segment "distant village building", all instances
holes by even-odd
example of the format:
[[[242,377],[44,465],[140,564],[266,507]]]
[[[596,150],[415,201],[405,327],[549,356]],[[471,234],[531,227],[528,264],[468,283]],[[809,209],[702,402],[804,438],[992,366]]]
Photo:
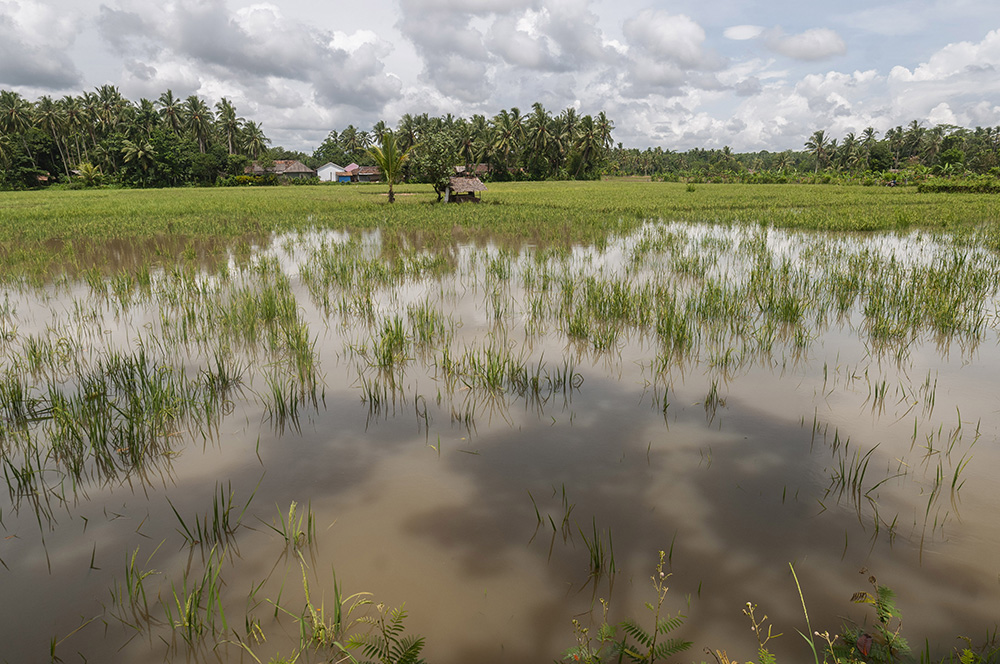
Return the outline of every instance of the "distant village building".
[[[358,168],[357,175],[357,182],[379,182],[382,178],[381,170],[376,166],[362,166]]]
[[[337,174],[346,170],[342,167],[331,162],[329,162],[317,168],[317,175],[321,181],[328,182],[337,181]]]
[[[460,177],[457,176],[449,178],[449,183],[444,192],[444,198],[445,202],[470,202],[479,203],[481,199],[477,197],[476,192],[487,191],[487,187],[476,177]]]
[[[382,175],[381,170],[375,166],[360,166],[353,162],[336,173],[336,182],[377,182],[381,181]]]
[[[470,176],[481,177],[489,174],[491,169],[489,164],[485,163],[478,163],[470,166],[464,165],[455,166],[455,171],[457,175],[464,176]]]
[[[348,183],[356,181],[356,173],[359,167],[356,163],[351,163],[336,174],[337,182]]]
[[[254,162],[247,168],[245,172],[251,175],[260,176],[268,174],[273,174],[280,177],[297,178],[305,179],[315,177],[318,173],[299,161],[295,160],[275,160],[273,166],[266,168],[262,167],[258,162]]]

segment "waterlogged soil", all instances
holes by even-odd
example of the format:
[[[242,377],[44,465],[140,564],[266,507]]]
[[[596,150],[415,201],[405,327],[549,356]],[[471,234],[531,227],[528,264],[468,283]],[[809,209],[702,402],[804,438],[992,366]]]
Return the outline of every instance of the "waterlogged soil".
[[[750,661],[758,645],[742,610],[752,601],[783,636],[767,645],[790,662],[804,658],[806,621],[789,564],[794,565],[813,630],[839,633],[846,621],[873,622],[871,608],[850,601],[874,577],[897,592],[903,632],[916,647],[928,639],[938,657],[996,629],[1000,610],[1000,533],[994,477],[1000,465],[1000,418],[997,411],[997,257],[987,251],[920,234],[849,237],[660,223],[598,247],[498,249],[486,242],[415,248],[381,236],[322,233],[282,236],[218,268],[152,265],[146,280],[117,275],[5,287],[2,315],[4,388],[0,561],[0,660],[33,662],[54,653],[64,661],[266,661],[278,655],[327,662],[337,648],[302,642],[333,623],[338,587],[346,612],[359,598],[406,609],[405,633],[423,635],[428,662],[550,662],[576,643],[573,622],[599,624],[605,599],[611,621],[631,616],[648,627],[658,553],[663,550],[669,590],[662,610],[685,620],[671,635],[694,643],[678,660],[704,660],[707,647]],[[159,388],[97,389],[85,377],[140,354],[142,372],[199,385],[163,412],[152,410]],[[87,403],[106,398],[108,418],[74,416],[87,452],[76,470],[58,441],[66,436],[56,392]],[[918,282],[975,293],[973,299],[938,303],[951,314],[907,318],[905,292],[919,293]],[[166,422],[145,438],[127,425],[135,420]],[[115,470],[102,466],[99,445],[110,446]],[[376,606],[362,606],[343,620],[375,614]],[[214,371],[232,378],[223,389],[207,377]],[[368,629],[359,624],[336,637],[341,642]],[[145,403],[126,408],[130,389]],[[860,283],[836,291],[852,273]],[[676,317],[664,314],[668,292]]]

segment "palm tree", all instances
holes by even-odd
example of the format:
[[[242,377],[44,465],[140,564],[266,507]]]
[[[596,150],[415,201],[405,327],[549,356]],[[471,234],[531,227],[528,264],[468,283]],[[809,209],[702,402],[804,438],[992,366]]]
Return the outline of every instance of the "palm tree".
[[[69,177],[69,170],[66,153],[63,148],[63,130],[65,119],[62,108],[47,95],[43,95],[35,104],[35,122],[44,128],[56,144],[67,178]]]
[[[395,199],[393,185],[400,175],[404,164],[408,160],[412,147],[404,150],[399,149],[393,132],[386,132],[382,137],[381,147],[371,147],[367,151],[387,180],[389,185],[388,198],[389,203],[394,203]]]
[[[854,171],[860,161],[860,153],[859,149],[860,143],[853,132],[849,132],[845,137],[842,144],[837,152],[837,156],[839,165],[845,167],[851,171]]]
[[[238,138],[243,119],[238,117],[235,108],[230,101],[223,97],[215,106],[218,112],[217,119],[217,126],[221,134],[226,139],[229,155],[235,154],[236,139]]]
[[[34,166],[35,161],[26,140],[25,133],[33,124],[34,106],[17,92],[5,90],[0,90],[0,132],[4,132],[12,136],[19,135],[23,146]]]
[[[242,137],[242,146],[246,153],[253,159],[257,160],[266,149],[270,141],[265,135],[259,123],[252,121],[247,121],[243,128]]]
[[[135,121],[137,126],[142,130],[143,134],[147,137],[151,135],[155,127],[159,125],[160,119],[153,102],[145,98],[141,98],[136,113]]]
[[[371,132],[371,136],[374,141],[381,143],[383,135],[390,130],[383,120],[379,120],[379,121],[375,123]]]
[[[341,132],[340,139],[346,151],[350,153],[353,158],[366,147],[363,142],[361,132],[351,124]]]
[[[146,185],[149,168],[155,165],[155,153],[151,144],[147,141],[135,143],[129,140],[124,140],[122,151],[125,163],[136,163],[141,169],[143,173],[142,184]]]
[[[479,162],[480,152],[480,146],[477,142],[473,126],[462,118],[455,124],[454,131],[457,142],[458,153],[467,167],[471,167]]]
[[[503,110],[493,118],[493,139],[491,149],[501,157],[501,162],[505,175],[510,163],[510,154],[519,152],[523,129],[520,123],[520,112],[515,108],[510,112]]]
[[[830,144],[824,130],[817,130],[805,143],[806,150],[816,158],[815,172],[817,173],[821,165],[825,165],[829,158]]]
[[[601,135],[605,149],[611,149],[614,143],[613,142],[612,133],[615,128],[613,121],[609,119],[604,111],[601,111],[596,119],[597,128]]]
[[[925,128],[921,126],[919,121],[913,120],[908,126],[903,137],[904,147],[907,157],[918,156],[925,131]]]
[[[525,148],[529,151],[528,160],[536,164],[540,162],[546,163],[550,168],[554,166],[553,161],[550,157],[555,141],[553,122],[550,114],[546,111],[541,103],[535,102],[533,106],[533,112],[528,117],[525,123]]]
[[[861,145],[865,170],[866,169],[870,168],[870,162],[871,152],[877,141],[877,131],[872,127],[870,126],[865,128],[862,133]]]
[[[0,130],[0,164],[5,166],[9,163],[10,153],[11,151],[9,138]]]
[[[207,144],[214,118],[211,111],[204,101],[195,95],[190,95],[184,103],[185,123],[196,139],[201,153],[206,153]]]
[[[578,177],[587,167],[591,166],[595,154],[599,154],[603,148],[602,138],[596,124],[590,115],[584,115],[578,123],[574,147],[580,152],[581,160],[573,177]]]
[[[86,155],[86,141],[83,142],[83,150],[81,153],[81,146],[80,137],[85,120],[85,112],[80,99],[67,94],[59,102],[63,110],[63,114],[65,119],[65,126],[69,135],[73,138],[74,145],[76,152],[73,163],[79,163],[84,160],[83,155]],[[67,152],[69,152],[68,138],[67,140]]]
[[[407,149],[415,145],[418,139],[418,125],[414,118],[409,114],[404,114],[401,119],[398,129],[399,137],[398,144],[401,149]]]
[[[123,97],[117,87],[113,85],[104,85],[97,88],[96,103],[96,114],[101,125],[112,131],[116,129],[121,120],[126,107],[130,106],[130,102]]]
[[[98,109],[98,98],[96,94],[91,92],[84,92],[82,98],[81,104],[83,109],[83,120],[86,127],[91,138],[92,147],[96,149],[98,144],[96,136],[96,128],[100,123],[100,119]]]
[[[161,94],[156,103],[159,107],[159,113],[161,118],[174,133],[178,136],[183,125],[183,105],[181,101],[173,96],[172,92],[169,88],[167,91]]]

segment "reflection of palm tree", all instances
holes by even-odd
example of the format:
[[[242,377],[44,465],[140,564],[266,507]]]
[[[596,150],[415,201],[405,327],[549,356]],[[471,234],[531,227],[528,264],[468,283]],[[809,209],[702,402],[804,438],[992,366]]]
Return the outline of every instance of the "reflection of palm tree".
[[[383,136],[381,147],[374,147],[367,149],[368,153],[382,172],[389,184],[388,201],[393,204],[395,200],[393,185],[400,175],[404,164],[408,159],[411,149],[399,150],[395,137],[392,132],[386,132]]]

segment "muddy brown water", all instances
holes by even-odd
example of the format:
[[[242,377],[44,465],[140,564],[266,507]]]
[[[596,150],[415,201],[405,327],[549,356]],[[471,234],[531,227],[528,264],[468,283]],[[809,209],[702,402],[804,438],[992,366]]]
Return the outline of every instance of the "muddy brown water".
[[[407,632],[425,636],[428,662],[550,662],[574,644],[573,618],[592,625],[605,598],[613,620],[631,615],[647,626],[658,550],[669,553],[666,612],[686,616],[675,635],[694,642],[676,661],[705,660],[708,647],[748,661],[757,646],[742,609],[752,601],[784,635],[768,645],[786,658],[802,659],[805,621],[789,562],[800,580],[813,629],[838,631],[845,620],[874,620],[850,598],[872,575],[897,592],[904,634],[917,650],[926,636],[944,655],[964,634],[978,643],[1000,622],[1000,505],[995,486],[1000,463],[996,299],[984,339],[973,343],[921,334],[903,354],[877,351],[861,331],[861,312],[816,328],[805,350],[784,343],[728,372],[713,366],[706,346],[657,375],[648,367],[658,350],[648,335],[625,331],[610,351],[598,352],[571,340],[551,319],[539,335],[526,332],[528,295],[517,277],[533,247],[513,258],[514,273],[501,287],[507,311],[498,327],[483,266],[495,255],[488,247],[450,247],[459,268],[443,277],[416,278],[376,291],[375,312],[387,314],[428,298],[456,323],[451,346],[457,353],[492,341],[518,356],[553,369],[571,360],[579,382],[536,400],[445,383],[439,367],[412,350],[389,400],[375,407],[365,399],[359,374],[374,375],[355,349],[370,336],[358,318],[318,307],[298,276],[315,236],[276,239],[260,252],[278,257],[314,340],[321,379],[316,403],[303,403],[295,421],[279,426],[266,410],[265,361],[256,358],[247,370],[244,387],[207,433],[180,428],[171,452],[127,482],[63,481],[50,518],[39,515],[30,498],[1,492],[0,660],[39,661],[54,651],[64,661],[253,661],[239,637],[260,660],[295,654],[304,604],[303,568],[313,604],[332,612],[334,574],[345,595],[364,591],[390,607],[405,605]],[[47,290],[7,288],[7,326],[17,330],[3,345],[5,370],[15,366],[25,336],[56,328],[61,336],[77,335],[84,355],[135,348],[137,338],[158,334],[161,312],[156,295],[121,312],[82,285]],[[210,512],[221,485],[232,490],[238,510],[254,495],[223,556],[221,598],[228,628],[200,636],[192,647],[168,624],[164,605],[203,571],[206,549],[185,543],[174,509],[187,519]],[[144,572],[149,617],[129,616],[112,598],[134,552]],[[574,269],[620,274],[633,240],[626,238],[601,250],[578,248],[569,260]],[[293,503],[315,515],[314,535],[297,550],[272,529]],[[868,241],[933,262],[934,247],[880,235]],[[615,564],[594,575],[586,542],[596,531]],[[858,486],[841,490],[834,476],[863,457],[869,460]],[[804,236],[771,232],[773,251],[795,251]],[[97,313],[93,325],[70,324],[77,303]],[[246,616],[255,619],[267,641],[246,640]],[[202,360],[179,352],[166,353],[193,373]],[[690,234],[737,233],[695,226]],[[309,651],[299,661],[323,661],[323,653]]]

